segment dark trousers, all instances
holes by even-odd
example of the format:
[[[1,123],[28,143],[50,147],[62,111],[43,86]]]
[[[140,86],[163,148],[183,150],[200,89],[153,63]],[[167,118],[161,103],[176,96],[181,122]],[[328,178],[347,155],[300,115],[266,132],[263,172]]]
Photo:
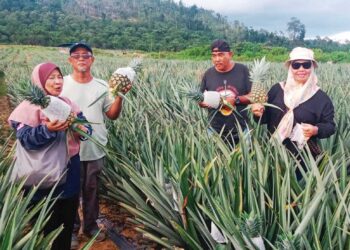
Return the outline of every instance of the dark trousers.
[[[52,209],[52,213],[50,218],[44,228],[44,234],[46,235],[56,229],[63,224],[64,228],[58,236],[54,241],[51,250],[70,250],[71,244],[71,240],[73,229],[75,217],[77,211],[79,199],[78,195],[71,198],[59,199],[56,201]]]
[[[104,164],[104,158],[93,161],[81,161],[81,168],[80,179],[81,187],[82,209],[83,219],[82,224],[82,228],[84,233],[89,234],[93,230],[99,229],[98,228],[96,220],[98,219],[99,211],[99,202],[98,193],[99,179],[99,175]],[[79,216],[76,216],[76,222],[79,226],[80,224]]]

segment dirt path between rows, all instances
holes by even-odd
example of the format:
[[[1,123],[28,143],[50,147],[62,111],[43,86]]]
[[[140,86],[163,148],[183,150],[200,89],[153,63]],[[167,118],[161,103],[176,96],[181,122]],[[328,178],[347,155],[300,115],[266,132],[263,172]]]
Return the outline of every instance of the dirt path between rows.
[[[11,112],[9,98],[6,96],[0,96],[0,141],[0,148],[1,148],[6,140],[9,136],[11,132],[11,130],[7,120]],[[9,145],[13,145],[14,141],[15,140],[11,140]]]
[[[114,228],[117,233],[123,237],[132,245],[138,250],[143,250],[160,249],[157,244],[146,239],[139,233],[135,230],[135,226],[126,220],[132,216],[120,207],[105,200],[100,201],[100,212],[101,216],[105,218],[114,224]],[[102,242],[95,242],[90,249],[93,250],[117,250],[119,249],[112,240],[107,238],[108,239]],[[81,242],[80,246],[82,247],[89,240],[84,236],[80,235],[79,238]]]

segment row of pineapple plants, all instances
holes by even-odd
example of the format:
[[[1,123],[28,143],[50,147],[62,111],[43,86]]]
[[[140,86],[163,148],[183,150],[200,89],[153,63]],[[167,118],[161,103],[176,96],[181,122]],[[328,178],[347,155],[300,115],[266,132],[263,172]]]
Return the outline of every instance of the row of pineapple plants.
[[[209,61],[197,62],[144,60],[144,68],[133,88],[125,97],[122,117],[109,124],[109,148],[116,152],[110,159],[103,176],[104,192],[109,200],[115,201],[136,216],[131,219],[145,236],[152,239],[167,248],[204,249],[262,249],[262,243],[266,249],[349,249],[349,179],[348,174],[350,137],[346,126],[349,122],[348,94],[350,65],[321,65],[318,72],[321,85],[333,99],[336,109],[338,129],[336,135],[321,142],[326,154],[322,161],[316,163],[306,155],[309,169],[301,183],[297,182],[294,176],[294,170],[299,166],[298,162],[287,154],[283,147],[268,142],[265,129],[252,123],[250,140],[246,133],[242,133],[242,143],[234,150],[228,148],[217,138],[208,138],[205,132],[207,127],[205,111],[201,110],[190,100],[180,94],[180,90],[198,86],[201,75],[210,65]],[[106,80],[117,67],[127,65],[129,58],[116,58],[107,53],[96,54],[97,59],[93,71],[95,76]],[[267,86],[286,78],[286,72],[282,65],[272,64],[266,82]],[[65,73],[71,72],[66,62],[66,56],[50,49],[45,56],[63,66]],[[213,223],[222,235],[211,235]],[[5,72],[15,80],[15,70]]]
[[[261,235],[266,248],[283,249],[289,248],[322,249],[348,249],[349,245],[349,179],[348,175],[349,157],[349,135],[345,125],[349,122],[349,110],[343,103],[348,85],[342,82],[343,89],[332,87],[332,82],[324,86],[334,99],[337,112],[338,131],[336,135],[321,143],[327,152],[322,162],[315,162],[306,155],[309,170],[304,177],[304,182],[298,183],[294,175],[295,168],[300,167],[298,162],[287,154],[283,147],[267,142],[265,130],[252,125],[252,141],[242,139],[238,148],[232,151],[217,140],[208,139],[204,132],[206,128],[205,115],[202,110],[178,95],[179,90],[190,83],[198,84],[198,80],[193,77],[197,64],[171,61],[156,62],[150,61],[151,69],[145,69],[134,89],[129,95],[122,119],[110,125],[110,146],[118,151],[118,157],[111,159],[109,167],[105,172],[105,182],[109,197],[117,201],[136,216],[134,222],[143,225],[139,230],[149,237],[169,248],[179,246],[188,249],[213,249],[219,247],[241,249],[255,247],[249,240]],[[222,233],[225,239],[223,244],[219,244],[210,234],[211,221],[215,223]],[[244,221],[251,217],[258,224],[252,231],[245,229]],[[277,82],[276,75],[282,75],[282,69],[275,75],[271,72],[269,84]],[[328,75],[320,73],[320,79],[330,79]],[[335,72],[340,70],[334,66]]]

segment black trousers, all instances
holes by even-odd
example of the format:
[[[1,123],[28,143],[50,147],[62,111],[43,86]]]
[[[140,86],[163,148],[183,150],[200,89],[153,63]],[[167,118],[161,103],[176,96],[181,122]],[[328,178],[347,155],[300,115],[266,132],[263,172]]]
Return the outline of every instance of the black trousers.
[[[44,228],[44,234],[46,235],[56,229],[63,224],[64,228],[58,236],[54,241],[51,250],[70,250],[72,233],[73,231],[74,221],[77,211],[79,199],[78,195],[71,198],[62,199],[58,199],[54,205],[52,209],[52,213],[50,218]]]

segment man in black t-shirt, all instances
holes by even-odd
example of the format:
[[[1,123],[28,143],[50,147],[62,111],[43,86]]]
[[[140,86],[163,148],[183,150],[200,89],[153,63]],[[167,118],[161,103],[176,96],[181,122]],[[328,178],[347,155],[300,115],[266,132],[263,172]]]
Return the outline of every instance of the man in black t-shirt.
[[[211,49],[212,54],[211,58],[214,66],[208,69],[203,76],[201,87],[201,91],[218,91],[222,97],[224,97],[236,106],[236,112],[230,112],[230,110],[224,107],[220,109],[214,109],[202,102],[198,104],[204,108],[208,108],[209,119],[211,128],[221,135],[224,140],[231,145],[233,145],[238,142],[237,127],[237,123],[244,129],[248,126],[246,125],[247,117],[246,111],[243,110],[249,102],[248,98],[245,96],[251,91],[251,83],[249,77],[249,72],[247,67],[241,64],[232,61],[233,52],[230,49],[230,47],[226,41],[219,39],[212,42]]]

